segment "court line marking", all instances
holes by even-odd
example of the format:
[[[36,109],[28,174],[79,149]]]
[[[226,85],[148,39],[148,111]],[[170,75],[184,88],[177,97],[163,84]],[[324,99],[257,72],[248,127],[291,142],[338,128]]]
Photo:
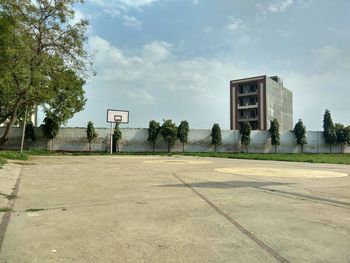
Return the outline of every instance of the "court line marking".
[[[218,213],[222,216],[230,223],[234,226],[242,233],[254,242],[277,261],[281,263],[290,263],[290,261],[282,256],[272,248],[265,243],[235,220],[227,214],[225,213],[218,207],[203,195],[193,188],[178,176],[177,177],[176,173],[172,173],[173,176],[187,187],[194,193],[198,196],[210,206]]]

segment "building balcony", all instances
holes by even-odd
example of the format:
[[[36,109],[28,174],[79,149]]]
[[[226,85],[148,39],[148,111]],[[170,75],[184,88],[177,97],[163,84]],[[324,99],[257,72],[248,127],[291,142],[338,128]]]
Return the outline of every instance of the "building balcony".
[[[237,104],[239,105],[237,105],[239,110],[247,109],[258,108],[258,103],[254,104],[250,104],[248,103],[244,105]]]
[[[238,121],[241,122],[247,122],[254,121],[258,121],[258,117],[242,116],[244,117],[239,117]]]
[[[248,92],[238,93],[238,97],[251,96],[257,96],[258,94],[258,92],[256,91],[254,92]]]

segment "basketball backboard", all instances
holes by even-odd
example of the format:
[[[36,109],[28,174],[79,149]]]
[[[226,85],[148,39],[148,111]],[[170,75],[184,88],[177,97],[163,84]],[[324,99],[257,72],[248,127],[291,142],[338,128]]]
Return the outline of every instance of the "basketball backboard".
[[[110,123],[125,123],[125,124],[129,123],[129,111],[121,110],[119,110],[107,109],[107,122]]]

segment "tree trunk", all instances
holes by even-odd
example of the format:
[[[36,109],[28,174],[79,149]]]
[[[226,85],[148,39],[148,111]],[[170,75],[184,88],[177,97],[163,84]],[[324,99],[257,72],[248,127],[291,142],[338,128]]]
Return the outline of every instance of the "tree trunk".
[[[91,142],[89,142],[89,152],[91,152]]]
[[[330,153],[332,153],[332,144],[330,144]]]
[[[22,98],[18,98],[16,102],[10,117],[10,120],[6,127],[6,129],[4,133],[0,139],[0,146],[2,146],[9,138],[10,133],[14,124],[17,119],[17,114],[19,107],[20,106],[22,102]]]
[[[305,152],[303,150],[303,145],[301,145],[301,153]]]
[[[275,153],[277,153],[277,145],[275,145]]]
[[[185,150],[185,143],[183,141],[183,154]]]
[[[155,142],[152,143],[153,149],[153,153],[155,153]]]
[[[248,145],[246,145],[246,153],[248,153]]]
[[[168,143],[168,153],[170,153],[170,143]]]
[[[215,143],[214,150],[215,148],[215,154],[217,151],[217,145]]]

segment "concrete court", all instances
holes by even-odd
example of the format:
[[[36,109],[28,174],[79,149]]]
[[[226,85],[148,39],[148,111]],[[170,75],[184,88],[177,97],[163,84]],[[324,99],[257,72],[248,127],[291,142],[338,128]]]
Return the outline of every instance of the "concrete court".
[[[19,191],[7,229],[0,254],[0,262],[14,263],[29,262],[350,262],[350,176],[350,166],[207,158],[144,156],[83,156],[79,157],[35,157],[21,167]]]

